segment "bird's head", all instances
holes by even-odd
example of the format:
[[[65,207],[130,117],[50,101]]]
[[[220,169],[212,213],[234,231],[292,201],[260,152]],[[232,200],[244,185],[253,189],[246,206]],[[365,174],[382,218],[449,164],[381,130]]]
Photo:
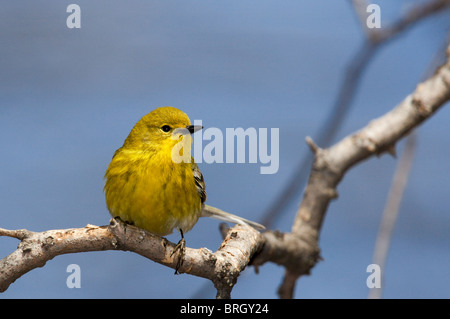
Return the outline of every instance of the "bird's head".
[[[189,117],[182,111],[174,107],[167,106],[158,108],[144,116],[136,124],[130,133],[124,144],[124,147],[136,149],[161,151],[162,149],[171,150],[185,140],[188,144],[190,154],[190,145],[192,140],[190,135],[204,127],[191,125]]]

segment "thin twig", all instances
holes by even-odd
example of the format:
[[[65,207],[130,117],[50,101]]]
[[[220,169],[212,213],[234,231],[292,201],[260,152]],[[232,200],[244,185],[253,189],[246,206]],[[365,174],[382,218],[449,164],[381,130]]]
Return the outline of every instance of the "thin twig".
[[[414,132],[406,138],[406,142],[404,150],[399,160],[389,193],[385,208],[383,212],[380,227],[375,246],[374,252],[373,263],[379,265],[381,272],[381,287],[384,287],[384,280],[385,266],[392,235],[399,211],[404,192],[412,165],[416,141],[416,135]],[[381,298],[382,288],[372,288],[369,292],[369,299],[377,299]]]
[[[383,289],[385,285],[385,267],[389,248],[392,237],[393,230],[396,223],[404,190],[412,164],[417,136],[416,130],[408,136],[403,154],[398,163],[384,211],[383,212],[379,230],[376,241],[374,252],[373,263],[379,265],[381,272],[381,283],[380,288],[372,288],[369,292],[368,298],[373,299],[377,299],[381,298]],[[445,57],[445,48],[450,45],[450,35],[448,35],[443,47],[439,49],[433,58],[423,78],[430,77],[438,65],[442,64]]]

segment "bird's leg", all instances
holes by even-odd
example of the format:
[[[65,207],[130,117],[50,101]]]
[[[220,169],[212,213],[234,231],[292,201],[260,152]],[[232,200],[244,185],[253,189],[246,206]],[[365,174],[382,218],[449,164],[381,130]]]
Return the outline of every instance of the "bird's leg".
[[[182,266],[184,257],[185,249],[185,241],[182,229],[179,229],[181,235],[181,239],[180,240],[171,254],[171,256],[177,251],[179,251],[179,254],[177,263],[174,274],[180,274],[178,271],[181,266]]]

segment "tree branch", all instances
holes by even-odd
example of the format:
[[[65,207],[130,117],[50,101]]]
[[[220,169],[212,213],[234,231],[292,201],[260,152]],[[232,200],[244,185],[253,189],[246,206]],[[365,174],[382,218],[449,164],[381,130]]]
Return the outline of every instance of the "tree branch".
[[[381,270],[381,280],[384,281],[385,265],[390,244],[391,238],[400,207],[401,201],[403,197],[404,190],[406,186],[414,156],[414,154],[416,137],[413,131],[407,138],[404,151],[399,160],[389,193],[385,208],[383,212],[379,232],[376,240],[374,252],[373,263],[379,265]],[[380,299],[382,288],[370,289],[369,296],[370,299]]]
[[[132,251],[156,262],[175,269],[178,259],[178,255],[173,253],[176,245],[164,238],[159,237],[137,227],[124,224],[123,222],[112,219],[109,226],[97,226],[89,225],[83,228],[52,230],[41,232],[34,232],[26,230],[12,230],[0,229],[0,236],[7,236],[21,239],[18,249],[0,261],[0,292],[4,291],[17,279],[32,269],[43,266],[56,256],[64,254],[92,251],[115,250]],[[261,247],[263,241],[259,232],[250,227],[238,225],[229,230],[225,239],[219,249],[214,253],[205,248],[197,249],[186,248],[184,262],[178,271],[209,279],[213,282],[217,290],[217,298],[230,298],[231,291],[240,273],[247,265],[252,257]]]
[[[13,237],[21,240],[17,249],[11,254],[0,260],[0,292],[4,291],[17,279],[29,271],[35,268],[44,266],[46,262],[58,255],[70,253],[107,250],[115,249],[115,241],[113,235],[109,232],[108,227],[97,227],[87,226],[86,228],[70,229],[52,230],[41,232],[33,232],[25,229],[15,231],[3,229],[0,229],[0,235]]]
[[[284,293],[283,297],[290,297],[285,291],[291,291],[294,286],[292,282],[302,275],[307,274],[318,260],[319,253],[318,243],[320,230],[330,201],[337,197],[337,186],[348,169],[372,156],[391,151],[395,143],[433,114],[441,107],[450,100],[450,45],[447,49],[447,62],[438,69],[434,75],[417,86],[416,90],[405,98],[398,106],[383,116],[374,120],[357,133],[346,137],[333,146],[327,149],[321,149],[313,143],[311,139],[306,139],[315,154],[315,158],[303,199],[297,213],[291,232],[291,236],[301,241],[306,245],[302,251],[307,254],[300,258],[305,261],[304,267],[297,268],[290,266],[286,268],[286,275],[279,290]],[[291,251],[279,251],[278,254],[290,256]],[[267,241],[261,254],[270,248]],[[283,249],[282,244],[278,249]]]
[[[425,3],[421,3],[412,7],[396,21],[390,25],[381,29],[373,28],[371,29],[367,27],[367,21],[368,14],[366,11],[367,7],[370,3],[364,0],[352,0],[352,4],[355,12],[360,22],[362,28],[365,33],[368,40],[375,45],[384,43],[393,38],[419,21],[429,16],[442,11],[444,9],[450,6],[450,0],[431,0]]]

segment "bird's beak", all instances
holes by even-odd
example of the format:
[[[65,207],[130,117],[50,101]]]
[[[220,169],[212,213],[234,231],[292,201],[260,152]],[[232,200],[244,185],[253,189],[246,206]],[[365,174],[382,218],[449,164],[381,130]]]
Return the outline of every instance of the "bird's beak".
[[[198,125],[190,125],[186,126],[186,127],[190,134],[192,134],[204,128],[202,127],[204,126]]]

